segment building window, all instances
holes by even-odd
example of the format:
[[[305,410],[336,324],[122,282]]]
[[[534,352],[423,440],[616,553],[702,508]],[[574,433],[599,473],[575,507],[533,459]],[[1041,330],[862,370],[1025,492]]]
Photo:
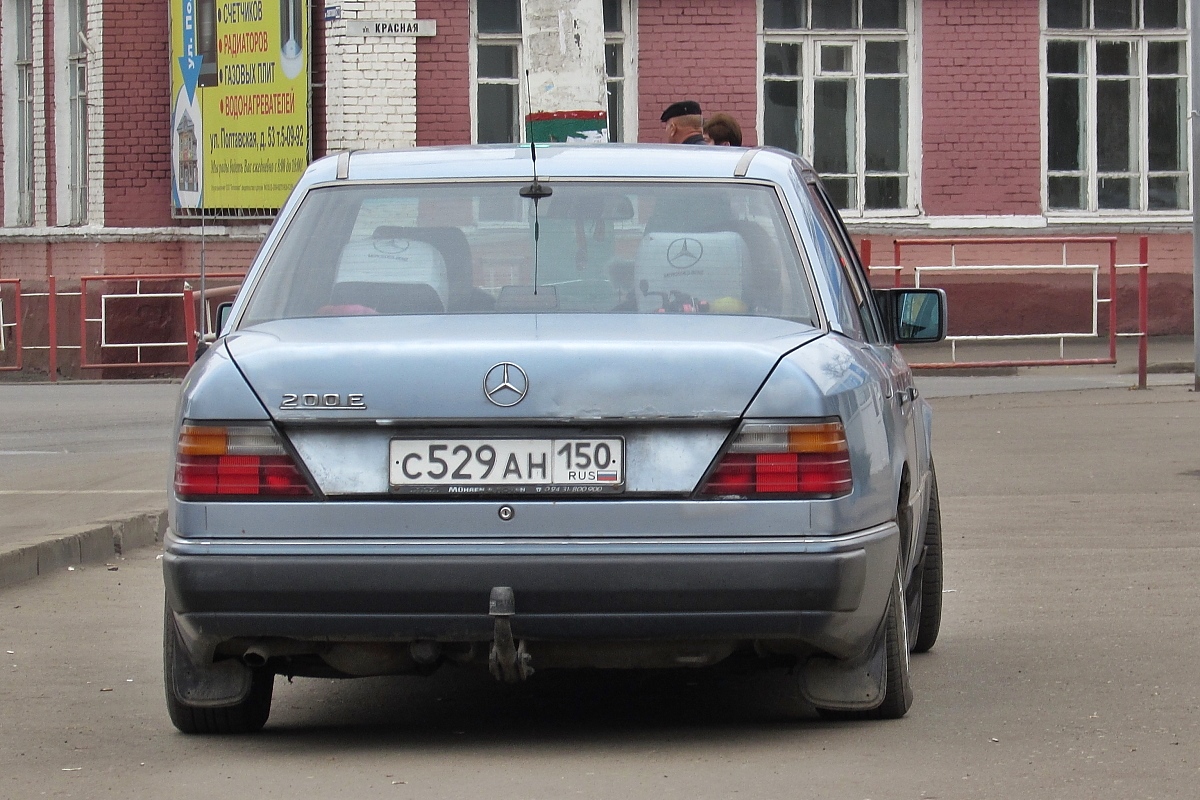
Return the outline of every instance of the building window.
[[[1046,206],[1049,211],[1171,211],[1189,208],[1187,111],[1188,107],[1188,36],[1185,0],[1047,0],[1045,4],[1045,46]]]
[[[605,63],[609,140],[615,142],[636,141],[636,108],[629,107],[635,98],[631,76],[636,74],[631,60],[636,47],[633,43],[632,20],[636,19],[631,0],[603,0],[605,40]]]
[[[522,140],[521,109],[523,105],[522,74],[522,16],[520,0],[476,0],[474,9],[475,45],[475,136],[478,143],[518,142]]]
[[[70,153],[69,177],[70,211],[70,224],[79,225],[87,222],[88,189],[87,60],[87,0],[71,0],[68,13],[68,92],[70,135],[69,143]]]
[[[813,163],[834,203],[843,211],[860,212],[914,208],[909,121],[912,115],[909,77],[914,71],[912,0],[762,0],[763,48],[763,143],[800,153]]]
[[[14,5],[14,18],[16,93],[16,143],[17,205],[16,224],[22,226],[32,225],[34,210],[34,137],[33,36],[32,0],[18,0]]]

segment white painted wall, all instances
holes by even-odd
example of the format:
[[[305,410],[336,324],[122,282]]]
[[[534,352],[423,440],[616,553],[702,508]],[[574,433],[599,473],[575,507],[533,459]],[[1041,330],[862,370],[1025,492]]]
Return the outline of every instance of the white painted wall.
[[[104,226],[105,170],[105,138],[104,115],[105,102],[104,85],[103,33],[104,29],[103,18],[104,0],[88,0],[87,10],[88,22],[88,146],[88,187],[87,220],[89,225]]]
[[[361,36],[347,34],[347,21],[357,19],[413,20],[417,18],[415,0],[342,0],[342,20],[322,24],[326,26],[326,49],[327,138],[329,150],[411,147],[416,145],[416,38],[408,36]]]
[[[530,73],[529,102],[532,112],[581,111],[598,111],[607,109],[604,57],[603,0],[524,0],[524,39],[525,61]]]

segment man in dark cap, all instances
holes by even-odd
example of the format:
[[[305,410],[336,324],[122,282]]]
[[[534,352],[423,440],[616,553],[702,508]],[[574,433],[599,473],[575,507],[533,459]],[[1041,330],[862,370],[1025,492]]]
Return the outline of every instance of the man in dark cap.
[[[665,109],[660,118],[664,124],[665,138],[668,143],[697,144],[708,144],[703,135],[702,122],[702,113],[700,104],[694,100],[684,100],[673,103]]]

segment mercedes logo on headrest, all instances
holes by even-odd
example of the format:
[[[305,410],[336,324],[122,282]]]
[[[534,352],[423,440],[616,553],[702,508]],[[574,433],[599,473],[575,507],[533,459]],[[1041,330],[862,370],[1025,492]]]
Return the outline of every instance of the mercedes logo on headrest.
[[[681,238],[672,241],[667,250],[667,259],[669,264],[676,269],[688,269],[696,265],[703,255],[703,245],[697,240],[693,238]]]
[[[492,367],[487,373],[484,380],[484,391],[488,400],[495,405],[501,407],[509,407],[514,406],[523,400],[527,393],[529,386],[528,378],[525,372],[516,364],[509,362],[502,362]]]
[[[374,247],[378,252],[391,255],[397,255],[406,251],[410,246],[410,241],[403,238],[381,238],[373,240]]]

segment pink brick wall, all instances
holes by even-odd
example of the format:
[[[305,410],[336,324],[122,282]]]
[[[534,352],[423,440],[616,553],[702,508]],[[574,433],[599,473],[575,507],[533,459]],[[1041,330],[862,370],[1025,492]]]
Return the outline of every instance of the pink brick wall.
[[[639,141],[662,142],[662,124],[658,118],[665,107],[680,99],[696,99],[707,113],[723,112],[732,114],[742,126],[744,145],[757,145],[757,33],[756,3],[746,0],[731,3],[727,0],[641,0],[638,4],[638,39]]]
[[[929,215],[991,214],[1016,215],[1041,213],[1040,167],[1039,39],[1040,25],[1038,0],[924,0],[922,47],[924,67],[923,162],[923,207]]]
[[[48,246],[40,241],[24,241],[6,242],[0,246],[0,279],[18,279],[24,282],[44,282],[47,275],[47,260]],[[23,291],[30,291],[29,286],[23,286]]]
[[[23,280],[23,291],[44,290],[46,278],[51,274],[57,278],[60,292],[79,287],[79,277],[87,275],[117,275],[198,273],[201,254],[201,243],[195,239],[148,242],[124,241],[107,242],[73,238],[64,240],[17,241],[0,243],[0,278]],[[260,246],[260,241],[210,237],[203,247],[206,269],[210,272],[246,272]]]
[[[472,139],[470,110],[471,96],[469,61],[470,27],[467,1],[439,2],[435,0],[417,0],[417,18],[436,20],[437,36],[417,39],[417,142],[418,146],[431,145],[469,144]]]
[[[105,223],[110,226],[159,226],[171,224],[170,163],[170,95],[168,6],[159,0],[128,0],[120,3],[106,2],[104,14],[105,122]]]

